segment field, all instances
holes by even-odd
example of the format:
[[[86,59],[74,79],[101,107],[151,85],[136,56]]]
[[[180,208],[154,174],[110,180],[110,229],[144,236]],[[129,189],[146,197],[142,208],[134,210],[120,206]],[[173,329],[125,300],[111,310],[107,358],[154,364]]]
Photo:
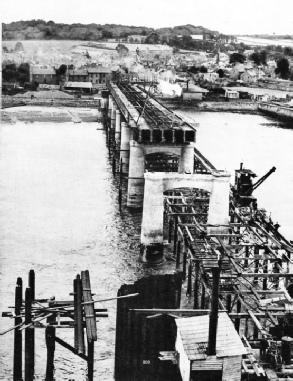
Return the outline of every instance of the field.
[[[258,45],[262,46],[271,45],[280,45],[284,47],[292,47],[293,49],[293,40],[281,39],[277,40],[273,39],[267,39],[255,38],[248,36],[240,36],[242,37],[237,37],[238,42],[242,42],[249,45]]]

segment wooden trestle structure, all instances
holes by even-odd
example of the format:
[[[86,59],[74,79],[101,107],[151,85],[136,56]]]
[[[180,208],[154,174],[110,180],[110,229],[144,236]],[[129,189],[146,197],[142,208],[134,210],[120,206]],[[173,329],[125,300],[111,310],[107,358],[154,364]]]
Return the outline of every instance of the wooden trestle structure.
[[[278,231],[278,229],[262,210],[253,210],[249,207],[240,207],[236,205],[232,195],[230,205],[230,222],[226,226],[227,232],[223,234],[208,232],[213,226],[207,224],[208,193],[204,191],[200,191],[181,189],[176,189],[165,194],[165,219],[169,224],[169,242],[173,241],[173,249],[176,260],[176,268],[182,272],[187,282],[187,295],[193,298],[193,310],[209,308],[211,297],[213,272],[218,268],[220,272],[219,309],[227,310],[247,348],[251,349],[250,345],[261,349],[261,362],[268,363],[272,366],[278,377],[290,374],[291,354],[286,357],[287,368],[282,367],[279,344],[283,336],[293,336],[293,327],[290,315],[293,308],[293,300],[287,290],[293,279],[291,254],[293,253],[293,247]],[[258,375],[265,374],[263,368],[258,364],[251,352],[243,362],[244,371]]]
[[[50,381],[54,379],[54,360],[55,344],[57,343],[66,349],[75,354],[87,362],[88,366],[88,381],[94,380],[94,343],[97,339],[96,317],[108,317],[107,309],[95,309],[92,294],[90,281],[89,270],[83,271],[73,281],[73,300],[63,301],[57,301],[53,298],[47,299],[37,299],[35,296],[35,274],[32,269],[29,273],[28,287],[25,290],[25,297],[23,301],[23,283],[22,278],[18,278],[15,291],[15,306],[13,306],[14,312],[3,312],[2,316],[14,319],[14,327],[1,332],[2,335],[14,330],[14,351],[13,380],[18,381],[22,380],[29,381],[35,379],[35,329],[45,329],[45,338],[47,349],[46,381]],[[61,329],[74,329],[74,348],[69,344],[56,335],[56,330]],[[23,375],[23,352],[22,348],[23,336],[24,331],[24,376]]]

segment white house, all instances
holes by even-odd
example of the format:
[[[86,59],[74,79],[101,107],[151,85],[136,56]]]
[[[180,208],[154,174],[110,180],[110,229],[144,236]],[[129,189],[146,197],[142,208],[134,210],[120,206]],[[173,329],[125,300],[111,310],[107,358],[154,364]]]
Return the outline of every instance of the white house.
[[[208,81],[210,82],[214,82],[219,79],[219,74],[215,72],[207,72],[209,73],[204,73],[203,78],[203,79]]]
[[[246,70],[240,77],[241,80],[245,83],[255,83],[257,80],[257,74],[255,70],[249,69],[251,70]]]
[[[235,99],[239,98],[239,92],[235,90],[230,89],[232,90],[226,88],[225,91],[225,98],[231,99]]]
[[[200,87],[193,84],[189,84],[188,87],[188,91],[187,89],[183,91],[183,95],[182,93],[183,100],[202,100],[204,92],[205,93],[206,93],[210,92],[206,89]]]

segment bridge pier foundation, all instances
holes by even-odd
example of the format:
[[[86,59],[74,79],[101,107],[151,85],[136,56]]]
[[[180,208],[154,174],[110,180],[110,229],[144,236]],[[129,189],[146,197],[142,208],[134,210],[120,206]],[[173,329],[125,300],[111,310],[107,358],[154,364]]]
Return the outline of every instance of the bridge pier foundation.
[[[227,233],[228,231],[227,227],[219,226],[220,225],[227,225],[229,222],[229,205],[230,183],[230,174],[223,171],[213,175],[213,182],[212,189],[210,195],[208,218],[207,223],[211,225],[218,225],[214,226],[207,227],[208,234],[217,233]]]
[[[116,112],[116,116],[115,131],[115,139],[116,141],[120,141],[121,137],[121,113],[117,108]]]
[[[163,196],[164,188],[163,181],[159,181],[155,178],[149,177],[149,174],[145,174],[146,181],[144,189],[143,218],[141,232],[141,237],[140,256],[143,262],[156,262],[162,260],[163,256],[163,219],[164,209]]]
[[[116,113],[117,107],[115,103],[113,101],[111,112],[111,130],[114,131],[115,131],[116,117]]]
[[[113,98],[110,94],[108,102],[108,116],[110,119],[111,115],[111,112],[113,104]]]
[[[124,173],[128,173],[129,169],[129,165],[130,147],[130,142],[133,138],[133,131],[128,125],[126,122],[122,122],[121,125],[121,134],[120,155],[120,163],[122,158],[122,167],[120,170]]]
[[[129,174],[128,185],[127,206],[132,207],[138,208],[143,206],[144,188],[144,179],[145,163],[145,159],[144,146],[136,142],[133,139],[130,143]]]
[[[188,173],[193,174],[194,170],[194,143],[190,143],[182,146],[181,151],[181,155],[179,161],[179,166],[178,173]]]

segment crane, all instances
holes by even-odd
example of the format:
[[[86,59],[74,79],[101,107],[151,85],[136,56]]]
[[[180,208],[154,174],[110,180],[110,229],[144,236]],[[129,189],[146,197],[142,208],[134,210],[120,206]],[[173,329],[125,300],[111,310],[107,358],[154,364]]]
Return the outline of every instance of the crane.
[[[253,191],[259,187],[272,173],[276,171],[276,167],[273,166],[270,170],[255,183],[249,188],[244,192],[243,191],[243,195],[251,195]]]
[[[235,171],[235,184],[233,190],[234,195],[239,202],[243,206],[248,206],[252,201],[256,200],[252,195],[253,191],[259,187],[276,169],[276,167],[272,167],[269,171],[256,182],[253,185],[252,178],[257,177],[255,173],[248,169],[244,169],[241,162],[240,169]]]

